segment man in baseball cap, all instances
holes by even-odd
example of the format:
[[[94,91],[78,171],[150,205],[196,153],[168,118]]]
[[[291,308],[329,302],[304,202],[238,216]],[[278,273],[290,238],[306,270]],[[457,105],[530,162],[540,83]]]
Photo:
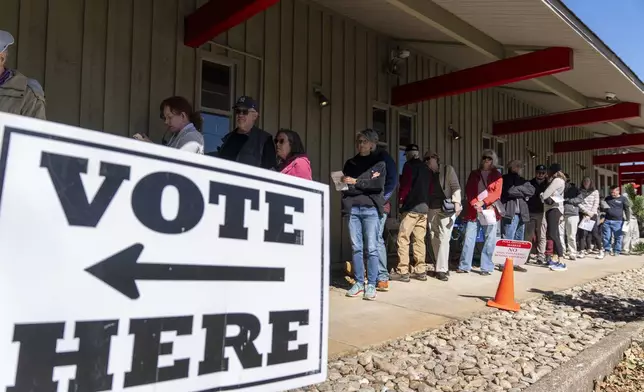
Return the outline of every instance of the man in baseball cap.
[[[271,134],[255,126],[257,120],[259,116],[259,106],[256,100],[249,96],[240,96],[233,107],[235,115],[236,127],[234,131],[228,134],[222,139],[223,143],[218,152],[217,157],[267,169],[273,169],[277,164],[275,145]]]
[[[534,236],[536,239],[532,249],[536,253],[537,263],[545,263],[546,239],[545,235],[546,227],[546,223],[544,217],[544,206],[539,195],[544,192],[548,185],[547,181],[547,169],[545,165],[540,164],[535,167],[535,176],[530,182],[535,189],[534,195],[528,199],[528,207],[530,220],[526,227],[525,239],[531,242]]]
[[[36,118],[45,119],[45,99],[44,92],[40,84],[34,79],[30,79],[25,76],[16,70],[8,69],[6,66],[9,53],[9,48],[15,41],[13,36],[7,31],[0,30],[0,111],[32,117]]]

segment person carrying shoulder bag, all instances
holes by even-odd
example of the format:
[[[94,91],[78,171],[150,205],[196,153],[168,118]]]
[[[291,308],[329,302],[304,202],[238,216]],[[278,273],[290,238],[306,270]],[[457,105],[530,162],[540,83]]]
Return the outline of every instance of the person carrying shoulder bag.
[[[442,281],[448,281],[449,271],[449,262],[450,240],[456,217],[461,213],[462,209],[461,201],[462,197],[458,177],[453,167],[449,165],[441,165],[439,154],[427,152],[424,159],[432,174],[430,182],[429,197],[428,230],[430,234],[433,253],[436,264],[435,269],[435,277]]]

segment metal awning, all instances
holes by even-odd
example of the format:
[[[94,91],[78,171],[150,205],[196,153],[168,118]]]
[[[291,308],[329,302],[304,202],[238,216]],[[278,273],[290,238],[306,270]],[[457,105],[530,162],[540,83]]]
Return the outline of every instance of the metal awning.
[[[559,0],[313,0],[374,30],[392,37],[401,43],[401,47],[407,47],[444,62],[458,69],[468,68],[504,58],[548,47],[561,46],[573,48],[575,55],[575,70],[541,78],[506,85],[507,92],[548,112],[557,112],[604,104],[606,92],[614,93],[619,100],[644,104],[644,83]],[[598,124],[585,127],[593,133],[608,135],[644,132],[644,119],[640,117],[610,124]]]

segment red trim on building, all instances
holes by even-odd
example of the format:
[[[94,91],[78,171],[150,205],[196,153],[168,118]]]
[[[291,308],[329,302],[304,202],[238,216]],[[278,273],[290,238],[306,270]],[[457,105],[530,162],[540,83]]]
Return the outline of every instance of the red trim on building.
[[[492,134],[497,135],[504,135],[543,130],[576,126],[606,122],[638,117],[640,116],[640,104],[629,102],[621,102],[615,104],[556,113],[504,121],[494,122]]]
[[[263,11],[278,2],[280,0],[211,0],[185,18],[185,24],[184,45],[191,47],[196,48],[212,39],[218,35],[247,20],[256,14]]]
[[[644,174],[644,165],[620,165],[618,169],[619,172],[626,176],[630,174],[626,174],[628,173],[640,173]]]
[[[392,105],[398,106],[405,105],[442,97],[459,94],[549,75],[573,69],[574,56],[572,48],[562,47],[553,47],[537,51],[442,75],[399,86],[392,88]]]
[[[644,133],[640,133],[638,134],[627,134],[589,139],[564,141],[560,142],[555,142],[553,146],[553,151],[556,155],[558,153],[575,152],[624,147],[640,145],[644,145]]]
[[[644,162],[644,152],[637,152],[639,153],[615,154],[601,155],[597,156],[593,156],[593,165],[603,165],[625,163],[640,162]]]

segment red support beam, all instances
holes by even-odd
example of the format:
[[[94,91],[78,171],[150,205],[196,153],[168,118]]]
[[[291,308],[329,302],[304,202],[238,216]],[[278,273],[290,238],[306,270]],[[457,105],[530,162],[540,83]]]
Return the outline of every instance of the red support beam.
[[[622,175],[622,177],[620,181],[622,184],[632,182],[636,182],[634,183],[641,184],[644,180],[644,173],[640,173],[636,174],[628,174]]]
[[[620,164],[618,171],[621,173],[625,176],[629,175],[625,173],[640,173],[644,174],[644,165],[627,165],[621,166]]]
[[[493,124],[493,135],[504,135],[559,128],[576,126],[621,120],[640,116],[640,104],[629,102],[616,103],[616,104],[549,114],[524,118],[495,122]]]
[[[399,106],[464,93],[544,76],[566,71],[573,69],[573,49],[565,47],[554,47],[541,50],[446,74],[399,86],[392,88],[392,105]]]
[[[559,153],[576,152],[592,150],[615,148],[626,147],[640,145],[644,145],[644,133],[639,133],[635,134],[625,134],[614,136],[588,139],[564,141],[554,143],[553,150],[555,154]]]
[[[640,162],[644,162],[644,152],[637,152],[639,153],[617,154],[613,155],[613,154],[593,156],[593,165],[603,165],[625,163]]]
[[[185,18],[185,24],[184,45],[191,47],[196,48],[212,39],[218,35],[247,20],[256,14],[263,11],[278,2],[280,0],[211,0]]]

